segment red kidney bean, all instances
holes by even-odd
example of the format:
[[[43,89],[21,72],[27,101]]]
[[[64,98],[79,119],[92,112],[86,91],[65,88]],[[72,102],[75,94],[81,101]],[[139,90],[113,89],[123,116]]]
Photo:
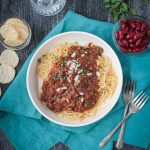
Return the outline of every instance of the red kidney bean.
[[[130,25],[133,29],[136,28],[136,24],[133,22],[131,22]]]
[[[147,24],[146,23],[142,23],[141,30],[143,32],[147,26]]]
[[[147,31],[147,36],[150,37],[150,26]]]
[[[123,30],[126,26],[127,25],[123,23],[122,25],[121,23],[121,30]]]
[[[120,46],[120,48],[123,52],[127,53],[128,52],[127,48],[126,48],[122,46]]]
[[[124,35],[122,34],[119,36],[119,40],[123,40],[124,39]]]
[[[127,40],[123,40],[122,43],[124,47],[128,47],[129,45],[128,41]]]
[[[148,45],[145,45],[141,47],[141,51],[145,51],[143,50],[147,49]]]
[[[129,22],[129,24],[134,23],[135,25],[136,20],[135,19],[131,19],[127,22]]]
[[[122,42],[118,41],[117,40],[117,44],[121,46],[125,46],[124,45]]]
[[[136,30],[140,30],[141,28],[141,24],[138,20],[136,23]]]
[[[136,41],[135,46],[137,47],[141,44],[142,38],[140,38]]]
[[[148,39],[143,39],[141,43],[144,45],[147,45],[148,43]]]
[[[135,30],[131,27],[130,26],[129,32],[126,34],[133,32]]]
[[[141,48],[135,48],[134,47],[133,52],[140,52],[141,50]]]
[[[128,34],[127,33],[126,38],[129,40],[134,37],[135,34],[136,33],[132,32]]]
[[[129,47],[132,48],[136,48],[135,44],[130,44]]]
[[[135,40],[134,39],[129,39],[131,40],[128,40],[130,44],[131,42],[131,44],[135,43]]]
[[[136,33],[134,36],[134,40],[136,40],[142,37],[144,35],[141,33]]]
[[[144,39],[148,39],[148,35],[144,35],[143,38]]]
[[[119,40],[119,33],[117,31],[115,36],[116,40]]]
[[[146,26],[144,30],[143,32],[142,30],[143,35],[147,36],[148,26]]]
[[[119,31],[119,40],[123,40],[124,39],[124,35],[122,31]]]
[[[132,48],[128,48],[128,52],[132,52],[133,51]]]
[[[119,33],[119,36],[124,33],[122,31],[121,29],[118,33]]]
[[[133,52],[140,52],[144,51],[147,47],[147,45],[145,46],[133,49]]]
[[[136,35],[138,33],[142,33],[136,30],[135,31]]]
[[[125,27],[125,29],[124,27],[122,31],[124,35],[125,34],[128,32],[129,28],[130,27]]]
[[[127,19],[123,19],[122,22],[122,23],[126,24],[128,22]]]
[[[148,47],[147,43],[146,45],[140,45],[140,49],[143,50],[144,50]]]

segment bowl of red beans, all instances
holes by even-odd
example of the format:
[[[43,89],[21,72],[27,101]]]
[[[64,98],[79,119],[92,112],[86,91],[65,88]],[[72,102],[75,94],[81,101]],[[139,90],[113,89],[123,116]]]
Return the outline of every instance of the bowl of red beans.
[[[136,54],[150,50],[150,25],[148,21],[142,17],[138,16],[133,16],[129,17],[126,17],[117,22],[114,27],[112,35],[113,39],[113,41],[117,49],[122,52],[126,54]]]

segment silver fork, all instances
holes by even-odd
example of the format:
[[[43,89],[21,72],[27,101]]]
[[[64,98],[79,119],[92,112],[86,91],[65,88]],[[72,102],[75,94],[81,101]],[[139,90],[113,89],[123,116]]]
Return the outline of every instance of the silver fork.
[[[126,80],[123,90],[123,99],[125,103],[126,107],[125,105],[124,116],[124,117],[126,116],[128,109],[129,105],[134,98],[135,96],[136,82],[133,80],[132,82],[129,78],[129,80]],[[124,122],[121,127],[120,133],[116,144],[116,148],[118,149],[122,149],[123,147],[123,142],[124,132],[125,126],[125,122]]]
[[[143,91],[139,94],[138,94],[130,104],[129,106],[129,110],[128,113],[122,120],[109,134],[100,142],[99,147],[104,147],[108,142],[114,134],[120,127],[122,124],[123,123],[124,123],[126,119],[134,113],[138,112],[145,104],[149,98],[149,96],[147,96]]]

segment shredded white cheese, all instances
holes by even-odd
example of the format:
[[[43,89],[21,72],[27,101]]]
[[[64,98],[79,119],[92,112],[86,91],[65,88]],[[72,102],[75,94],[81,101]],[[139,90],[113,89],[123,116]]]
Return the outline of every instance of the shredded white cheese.
[[[77,67],[80,67],[82,65],[79,63],[78,62]]]
[[[76,66],[75,69],[76,71],[78,68],[78,66]]]
[[[70,83],[71,83],[71,79],[69,78],[72,76],[68,76],[70,77],[67,77],[67,81]]]
[[[78,73],[79,74],[84,70],[79,70]]]
[[[70,68],[75,68],[76,67],[76,63],[72,62],[70,66]]]
[[[68,98],[64,99],[67,101],[65,102],[69,102],[69,99]]]
[[[78,63],[78,61],[74,59],[71,61],[74,63]]]
[[[85,101],[84,100],[83,96],[81,99],[81,102]]]
[[[83,92],[79,92],[79,95],[84,95],[84,93]]]
[[[74,79],[75,82],[79,82],[79,75],[76,75],[76,77]]]
[[[72,61],[71,61],[69,70],[70,68],[70,70],[74,70],[76,68],[77,64],[76,62]]]
[[[67,66],[70,65],[71,61],[69,61],[71,60],[67,61]]]
[[[75,66],[69,66],[71,67],[68,69],[73,70],[75,69]]]
[[[67,89],[67,87],[62,87],[62,90]]]
[[[88,76],[91,76],[93,74],[91,73],[87,73]]]
[[[66,90],[68,88],[66,87],[60,87],[62,88],[57,88],[56,91],[58,92],[62,90]]]
[[[72,74],[73,72],[73,70],[68,70],[68,74]]]
[[[100,76],[100,72],[96,71],[96,75],[99,76]]]
[[[61,89],[62,88],[57,88],[56,90],[58,93]]]
[[[81,54],[81,57],[84,57],[85,55],[86,54]]]
[[[71,56],[73,59],[76,55],[76,54],[75,51]]]

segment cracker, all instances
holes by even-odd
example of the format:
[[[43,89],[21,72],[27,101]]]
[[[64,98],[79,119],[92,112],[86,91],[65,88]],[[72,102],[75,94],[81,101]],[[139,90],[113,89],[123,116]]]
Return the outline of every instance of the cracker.
[[[21,28],[16,30],[18,31],[18,39],[24,42],[28,37],[29,34],[28,31],[24,30],[26,29]]]
[[[18,33],[20,29],[22,31],[20,32],[26,33],[28,36],[29,32],[28,34],[28,28],[24,23],[22,20],[15,18],[11,18],[7,20],[5,24],[11,26],[15,29],[16,29]]]
[[[18,65],[19,59],[19,58],[16,52],[12,50],[5,50],[1,53],[0,60],[1,65],[2,64],[6,64],[10,65],[14,68]]]
[[[14,68],[9,65],[5,64],[1,64],[3,65],[0,65],[0,83],[5,84],[9,83],[13,80],[15,76],[15,72]]]
[[[6,24],[4,25],[0,28],[0,33],[3,38],[9,40],[14,40],[18,39],[18,31],[17,33],[16,29],[13,28],[13,27]]]
[[[18,46],[22,44],[23,44],[24,41],[18,40],[6,40],[8,39],[4,40],[4,43],[8,45],[13,47]]]

